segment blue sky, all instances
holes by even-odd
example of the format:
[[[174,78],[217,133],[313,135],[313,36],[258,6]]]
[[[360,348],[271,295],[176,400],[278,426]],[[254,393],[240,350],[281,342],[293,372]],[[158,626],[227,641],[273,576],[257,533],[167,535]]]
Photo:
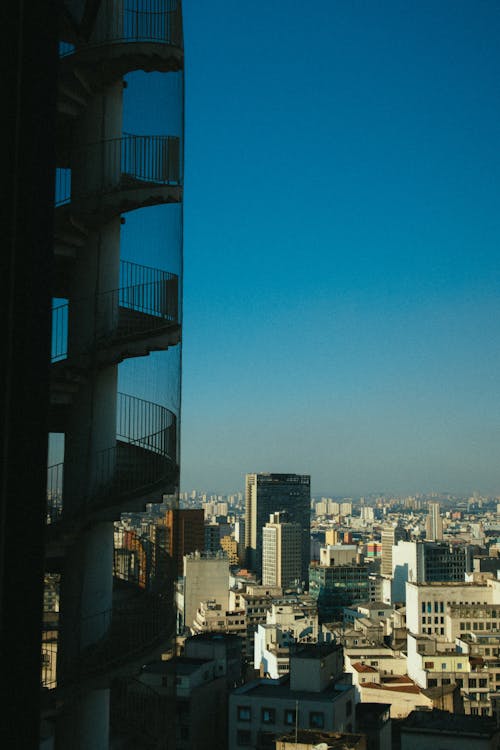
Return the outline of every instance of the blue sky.
[[[498,50],[500,7],[496,2],[318,0],[313,3],[279,0],[258,4],[224,0],[185,0],[186,112],[184,337],[182,489],[241,490],[246,471],[290,471],[311,473],[313,493],[348,494],[440,490],[500,493],[499,312],[500,56]]]

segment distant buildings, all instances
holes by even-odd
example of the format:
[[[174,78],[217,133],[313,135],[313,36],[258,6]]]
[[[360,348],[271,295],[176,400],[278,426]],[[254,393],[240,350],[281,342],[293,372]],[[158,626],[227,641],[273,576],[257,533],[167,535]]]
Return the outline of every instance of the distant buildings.
[[[247,561],[247,566],[256,571],[258,575],[262,576],[262,548],[263,528],[269,519],[270,514],[284,510],[288,512],[290,521],[300,524],[302,530],[301,549],[302,556],[301,571],[301,580],[307,583],[310,554],[310,475],[254,473],[246,475],[245,502],[245,542]]]

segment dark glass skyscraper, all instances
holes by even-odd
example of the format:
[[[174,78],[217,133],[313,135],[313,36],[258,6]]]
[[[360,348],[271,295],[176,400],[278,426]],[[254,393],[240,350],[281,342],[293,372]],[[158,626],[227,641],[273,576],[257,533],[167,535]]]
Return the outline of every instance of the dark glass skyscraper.
[[[310,475],[262,473],[254,473],[246,475],[245,502],[246,521],[245,532],[246,564],[260,576],[262,575],[262,542],[263,528],[269,520],[269,514],[287,510],[290,522],[300,523],[302,530],[302,580],[307,584],[310,553]]]

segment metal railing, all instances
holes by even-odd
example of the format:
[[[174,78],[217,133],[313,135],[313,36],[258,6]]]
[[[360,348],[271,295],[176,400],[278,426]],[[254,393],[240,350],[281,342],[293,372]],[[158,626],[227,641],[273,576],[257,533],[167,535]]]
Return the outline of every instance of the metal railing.
[[[68,44],[60,45],[59,53],[62,58],[82,49],[115,43],[131,42],[148,42],[161,43],[182,47],[182,12],[180,0],[125,0],[121,3],[116,3],[116,0],[102,0],[93,35],[88,41],[80,43],[76,48]]]
[[[141,185],[175,186],[181,184],[181,163],[180,140],[179,136],[145,135],[124,134],[123,137],[88,144],[69,155],[72,168],[57,168],[56,173],[55,200],[56,207],[93,195],[141,187]],[[79,179],[73,179],[73,172],[78,175]]]
[[[42,686],[49,689],[78,682],[83,678],[103,674],[114,667],[125,663],[135,656],[139,656],[172,634],[175,616],[172,604],[173,589],[172,564],[170,556],[162,545],[131,530],[114,529],[113,574],[115,581],[130,584],[130,596],[123,599],[124,591],[122,587],[119,602],[115,602],[112,608],[101,611],[82,619],[78,625],[80,632],[105,632],[104,637],[94,644],[80,648],[78,653],[59,680],[55,666],[55,657],[57,653],[58,635],[57,628],[51,632],[51,639],[42,644]],[[135,565],[125,572],[121,560],[125,552],[136,557]]]
[[[169,478],[175,466],[177,442],[175,413],[162,406],[118,392],[117,411],[117,441],[114,446],[94,454],[89,478],[74,484],[71,491],[71,510],[68,515],[79,516],[95,508],[117,502],[128,496],[143,492]],[[47,467],[47,523],[55,523],[64,516],[65,475],[69,471],[71,477],[73,467],[67,461]]]
[[[121,287],[118,289],[103,293],[97,297],[97,316],[92,340],[82,343],[82,353],[87,352],[94,346],[99,346],[99,341],[108,346],[110,342],[125,340],[129,337],[156,333],[178,322],[178,275],[156,269],[122,261],[120,265]],[[88,298],[54,306],[52,310],[52,330],[51,361],[55,363],[68,358],[68,341],[70,318],[70,312],[78,317],[87,315],[90,306],[94,307],[94,298]]]

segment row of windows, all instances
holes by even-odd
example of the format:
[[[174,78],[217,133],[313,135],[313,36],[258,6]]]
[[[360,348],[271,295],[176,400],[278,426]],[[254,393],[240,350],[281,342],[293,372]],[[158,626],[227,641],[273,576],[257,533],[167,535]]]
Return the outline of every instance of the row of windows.
[[[460,629],[463,630],[497,630],[497,621],[492,622],[486,621],[480,621],[474,622],[466,621],[464,622],[460,622]]]
[[[434,627],[436,628],[428,627],[423,627],[422,629],[422,633],[425,634],[437,634],[444,635],[444,628],[442,627]]]
[[[422,613],[432,613],[433,609],[435,613],[441,612],[442,614],[444,611],[444,601],[433,601],[435,603],[422,601],[421,605],[421,609]]]
[[[309,714],[309,728],[314,729],[324,729],[324,712],[311,711]],[[260,713],[260,720],[262,724],[275,724],[277,711],[273,708],[268,708],[262,707]],[[237,706],[237,719],[241,722],[250,722],[252,718],[251,706]],[[283,724],[290,726],[294,726],[296,721],[296,709],[285,709],[283,713]],[[348,704],[352,703],[348,700]]]
[[[422,623],[425,624],[426,622],[431,625],[432,621],[432,616],[422,616]],[[437,624],[439,623],[444,624],[444,617],[434,616],[434,623]]]

